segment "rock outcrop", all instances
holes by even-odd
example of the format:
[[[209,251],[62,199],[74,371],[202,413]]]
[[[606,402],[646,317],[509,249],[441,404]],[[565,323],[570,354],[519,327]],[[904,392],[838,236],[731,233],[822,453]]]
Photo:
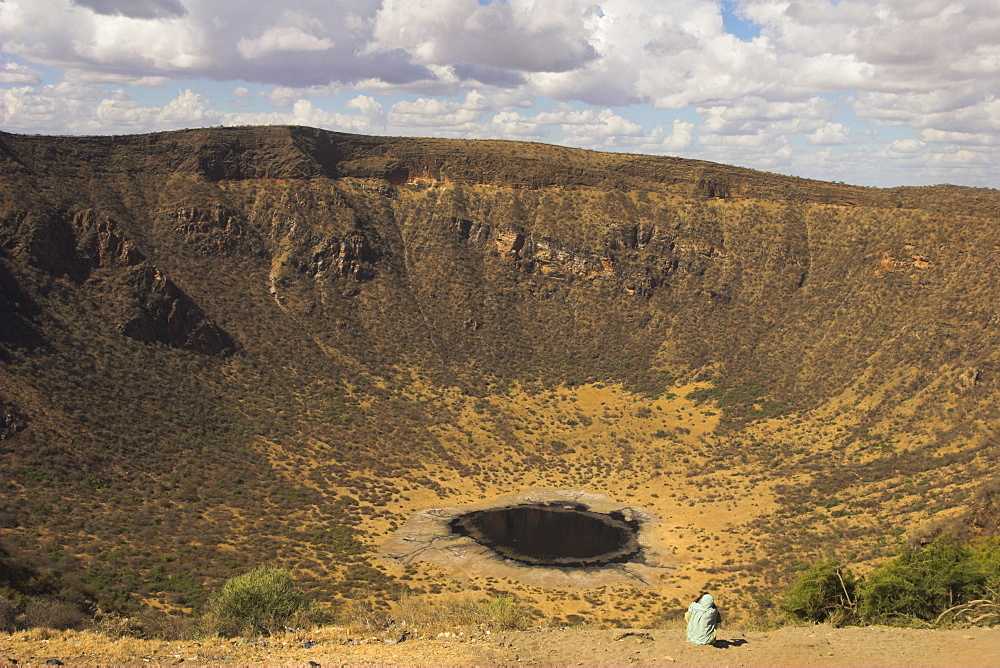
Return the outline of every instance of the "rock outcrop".
[[[56,211],[47,206],[34,210],[22,210],[8,216],[4,222],[4,231],[8,246],[14,254],[24,256],[35,266],[52,274],[67,276],[77,281],[82,281],[89,277],[93,270],[104,267],[128,267],[136,265],[146,259],[134,243],[127,238],[122,228],[114,219],[91,208],[86,208],[73,213]]]
[[[227,355],[235,351],[235,344],[229,335],[208,319],[202,310],[182,291],[158,269],[147,263],[132,270],[125,282],[129,289],[125,320],[116,326],[118,331],[129,338],[146,343],[161,343],[207,355]]]
[[[360,283],[374,279],[377,274],[376,267],[380,259],[379,254],[362,233],[354,232],[342,238],[329,238],[312,249],[310,255],[299,260],[299,270],[318,280],[331,277],[348,278]]]
[[[28,423],[27,416],[22,413],[17,407],[7,402],[0,399],[0,441],[6,440],[25,428]]]
[[[264,255],[264,245],[259,236],[251,231],[244,216],[239,212],[219,206],[208,207],[188,207],[162,212],[161,216],[167,219],[175,231],[179,235],[200,254],[212,257],[224,257],[239,253],[247,256],[258,257]]]

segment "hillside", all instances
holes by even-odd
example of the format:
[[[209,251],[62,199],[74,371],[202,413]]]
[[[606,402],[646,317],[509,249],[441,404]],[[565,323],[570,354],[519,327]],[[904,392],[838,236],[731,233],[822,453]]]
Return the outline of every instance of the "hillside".
[[[225,577],[261,563],[286,564],[320,599],[340,608],[362,599],[378,606],[404,590],[428,597],[457,591],[514,592],[547,618],[634,625],[651,623],[705,584],[742,615],[767,610],[798,565],[831,553],[874,564],[915,532],[956,525],[974,533],[996,531],[994,472],[1000,365],[1000,191],[946,186],[881,190],[818,182],[687,160],[589,152],[537,144],[362,137],[294,127],[197,130],[126,137],[31,137],[0,133],[0,542],[26,576],[8,583],[19,592],[114,608],[196,609]],[[385,547],[418,510],[482,503],[532,489],[576,490],[650,511],[665,569],[655,579],[573,581],[534,579],[496,564],[386,558]]]

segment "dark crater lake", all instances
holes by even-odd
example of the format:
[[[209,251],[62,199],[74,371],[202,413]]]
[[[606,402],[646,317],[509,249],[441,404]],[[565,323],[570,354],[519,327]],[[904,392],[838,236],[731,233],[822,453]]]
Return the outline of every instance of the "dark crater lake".
[[[548,504],[526,504],[469,512],[454,518],[448,525],[453,532],[470,538],[506,558],[528,565],[579,568],[593,567],[633,560],[641,553],[637,538],[640,523],[626,518],[621,512],[603,513],[594,512],[579,504],[552,503]]]

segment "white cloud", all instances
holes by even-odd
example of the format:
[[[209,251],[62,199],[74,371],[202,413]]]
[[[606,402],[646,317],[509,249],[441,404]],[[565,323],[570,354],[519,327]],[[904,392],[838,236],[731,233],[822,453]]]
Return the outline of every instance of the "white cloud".
[[[42,73],[38,70],[12,61],[3,62],[2,68],[0,68],[0,84],[11,85],[24,85],[35,86],[41,83],[40,77]]]
[[[372,39],[367,48],[372,52],[402,49],[411,54],[417,62],[428,65],[475,66],[470,72],[502,79],[504,71],[537,72],[559,72],[574,69],[596,57],[585,22],[597,9],[593,4],[568,0],[564,2],[496,2],[483,5],[465,0],[436,0],[432,3],[403,0],[384,0],[375,18]]]
[[[630,122],[624,126],[625,132],[616,131],[621,121],[615,121],[605,125],[593,125],[579,126],[575,132],[569,133],[563,143],[573,146],[595,150],[660,154],[670,154],[686,151],[692,144],[694,125],[689,122],[676,120],[671,123],[669,135],[663,126],[657,126],[648,132],[633,129]]]
[[[766,50],[760,42],[745,43],[724,32],[718,6],[714,3],[692,0],[676,0],[672,2],[609,2],[601,4],[601,13],[588,16],[586,25],[598,57],[571,71],[530,74],[528,84],[542,96],[560,100],[577,100],[598,106],[618,106],[636,103],[649,103],[663,109],[676,109],[717,99],[732,99],[761,88],[760,78],[754,72],[768,66]]]
[[[89,72],[94,79],[100,72],[115,77],[127,76],[135,78],[195,69],[205,64],[205,54],[201,48],[205,35],[202,27],[188,17],[175,17],[153,21],[119,14],[98,14],[63,0],[32,2],[21,0],[7,0],[0,4],[0,33],[6,51],[40,62]]]
[[[452,132],[459,126],[472,130],[483,115],[483,110],[468,106],[462,102],[432,98],[420,98],[413,101],[400,101],[393,105],[388,112],[388,120],[391,125],[403,128],[410,127],[438,127]]]
[[[846,144],[851,140],[851,129],[840,123],[828,122],[807,136],[808,141],[812,144],[823,145]]]
[[[388,116],[382,105],[372,97],[364,95],[360,95],[350,100],[347,104],[348,108],[355,109],[373,125],[384,128],[388,121]]]
[[[888,148],[891,153],[902,154],[912,154],[918,152],[924,147],[924,143],[918,140],[911,139],[893,141]]]
[[[708,107],[698,107],[703,129],[716,134],[756,134],[764,132],[783,133],[812,131],[823,125],[825,121],[835,113],[833,105],[818,96],[797,102],[770,101],[758,96],[747,96],[736,102]]]
[[[342,132],[369,134],[379,131],[379,121],[366,114],[345,114],[329,111],[315,106],[310,100],[300,99],[292,104],[288,112],[252,113],[231,113],[224,116],[221,121],[227,125],[301,125]]]
[[[291,118],[294,124],[341,130],[360,131],[369,128],[367,121],[361,118],[353,117],[316,108],[309,100],[298,100],[293,106]]]
[[[318,37],[299,28],[291,27],[273,27],[266,30],[258,37],[252,40],[243,38],[237,43],[236,49],[243,58],[254,59],[269,55],[277,51],[322,51],[332,48],[334,44],[331,39]]]
[[[155,116],[155,110],[141,107],[134,99],[123,90],[119,89],[113,92],[111,96],[102,100],[97,104],[94,112],[95,120],[99,127],[117,127],[124,131],[141,131],[149,126],[150,122]]]
[[[961,2],[934,0],[923,2],[851,2],[829,3],[824,0],[768,1],[743,3],[743,9],[749,18],[765,26],[764,33],[776,52],[793,65],[798,82],[834,88],[839,85],[871,92],[929,92],[943,87],[947,89],[981,76],[995,77],[997,70],[991,66],[1000,53],[996,35],[1000,33],[1000,13],[995,2]]]
[[[991,155],[981,151],[977,151],[962,149],[957,151],[938,154],[934,156],[935,160],[950,165],[986,165],[991,163],[991,157],[995,159],[995,154]]]
[[[996,133],[1000,132],[1000,98],[991,93],[972,104],[947,112],[938,112],[926,115],[915,123],[916,126],[961,132],[979,133],[983,132]]]
[[[196,127],[218,123],[222,119],[217,110],[211,107],[206,99],[200,94],[196,93],[189,89],[179,91],[178,96],[162,107],[157,114],[157,121],[165,125],[173,127]]]
[[[571,118],[564,122],[563,129],[570,141],[585,139],[592,141],[599,138],[605,140],[629,137],[641,137],[644,133],[642,126],[621,116],[616,114],[609,109],[603,109],[595,113],[589,109],[585,115],[588,119]]]
[[[678,120],[672,122],[669,135],[662,126],[657,126],[648,132],[639,124],[615,113],[610,109],[580,109],[567,105],[557,105],[550,109],[530,115],[512,111],[505,111],[495,114],[489,124],[489,136],[513,139],[542,139],[552,136],[561,136],[560,143],[571,146],[598,150],[637,151],[660,153],[678,151],[690,145],[694,134],[694,124]]]
[[[860,95],[854,111],[862,118],[884,125],[899,125],[934,133],[947,133],[1000,136],[1000,99],[992,92],[982,92],[976,87],[969,90],[958,90],[949,95],[944,93],[898,95],[885,93]]]
[[[290,87],[284,86],[278,86],[265,90],[259,94],[268,100],[277,107],[289,107],[296,101],[300,99],[328,97],[338,91],[338,87],[331,86]]]
[[[672,131],[670,135],[664,135],[660,144],[665,151],[679,151],[690,146],[693,140],[695,127],[693,123],[679,120],[675,120],[672,124]]]
[[[766,133],[748,134],[720,134],[709,133],[700,135],[699,142],[704,145],[716,147],[743,148],[759,148],[768,146],[775,140],[774,136]]]
[[[494,136],[503,138],[518,139],[542,139],[548,130],[544,125],[537,122],[533,117],[529,117],[513,111],[499,112],[491,119],[491,126]]]
[[[921,141],[928,143],[938,143],[981,146],[1000,146],[1000,135],[987,133],[974,133],[966,132],[946,131],[935,129],[922,129],[919,134]]]
[[[354,81],[382,82],[381,91],[455,95],[465,81],[560,100],[573,100],[608,107],[647,102],[663,109],[732,104],[751,97],[769,102],[802,101],[823,93],[856,90],[866,93],[950,93],[970,81],[995,81],[1000,57],[1000,13],[989,9],[995,3],[899,2],[755,1],[742,4],[743,13],[763,26],[763,36],[746,43],[724,32],[718,4],[701,0],[642,1],[607,0],[598,7],[590,0],[567,0],[556,3],[522,0],[481,4],[467,0],[439,0],[430,4],[408,0],[386,0],[380,3],[321,3],[297,0],[280,3],[186,1],[183,14],[174,0],[147,3],[148,10],[127,12],[124,0],[86,0],[103,14],[61,0],[6,0],[0,4],[0,18],[6,50],[98,76],[167,77],[179,75],[264,82],[292,89]]]
[[[79,85],[68,83],[60,83],[39,87],[23,86],[6,89],[2,92],[4,127],[7,131],[26,132],[45,132],[54,127],[59,128],[63,132],[75,133],[88,131],[88,120],[93,119],[95,106],[105,92],[97,87]]]
[[[402,84],[431,76],[426,68],[410,63],[410,57],[399,49],[360,54],[371,38],[372,19],[379,6],[373,3],[321,2],[290,0],[280,3],[185,0],[186,14],[165,13],[157,18],[137,17],[138,11],[98,13],[67,0],[5,0],[0,3],[0,39],[6,52],[40,62],[87,73],[91,80],[127,75],[133,78],[157,76],[249,81],[297,88],[370,78]],[[117,0],[111,4],[120,9],[126,4]]]
[[[101,87],[62,83],[35,89],[24,87],[8,89],[2,93],[6,127],[14,131],[31,132],[44,131],[55,124],[63,127],[65,132],[78,134],[103,133],[113,134],[204,126],[222,123],[226,117],[203,96],[189,89],[178,91],[178,95],[161,107],[148,107],[140,105],[126,90],[117,89],[108,93]]]

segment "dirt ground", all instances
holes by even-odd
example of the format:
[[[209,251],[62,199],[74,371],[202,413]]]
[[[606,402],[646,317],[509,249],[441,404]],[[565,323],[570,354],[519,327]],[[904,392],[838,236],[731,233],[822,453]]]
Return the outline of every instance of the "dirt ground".
[[[528,665],[640,665],[769,666],[773,665],[828,666],[839,665],[1000,666],[1000,629],[932,630],[874,627],[837,629],[825,626],[783,628],[768,632],[739,632],[723,630],[717,647],[695,647],[684,642],[682,630],[604,630],[580,628],[541,628],[491,633],[483,630],[435,635],[392,633],[362,635],[338,628],[327,628],[266,639],[179,641],[121,639],[112,641],[90,632],[49,632],[37,630],[0,636],[0,662],[4,665],[42,665],[53,658],[67,665],[311,665],[480,665],[503,666]]]

